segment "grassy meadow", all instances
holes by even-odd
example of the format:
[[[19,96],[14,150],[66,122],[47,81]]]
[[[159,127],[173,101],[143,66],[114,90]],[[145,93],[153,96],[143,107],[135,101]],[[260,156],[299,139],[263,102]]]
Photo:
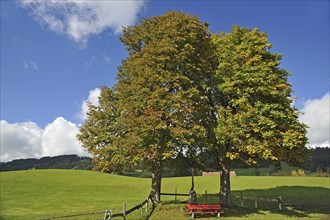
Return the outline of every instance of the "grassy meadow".
[[[24,171],[0,172],[0,216],[0,220],[15,219],[38,219],[57,216],[98,212],[102,214],[87,215],[74,218],[63,218],[67,219],[102,219],[104,210],[109,209],[116,213],[122,212],[122,205],[126,200],[127,210],[145,200],[150,190],[151,179],[121,176],[88,171],[70,170],[28,170]],[[305,218],[330,219],[330,178],[318,177],[260,176],[237,176],[231,178],[232,191],[234,195],[240,195],[240,191],[245,196],[252,196],[274,198],[282,196],[284,203],[303,203],[303,209],[285,208],[279,212],[276,203],[259,202],[257,210],[253,201],[244,201],[244,207],[240,207],[240,200],[234,200],[235,208],[231,210],[225,210],[225,219],[296,219]],[[190,219],[182,210],[188,197],[178,197],[178,201],[174,202],[174,196],[162,196],[163,202],[157,206],[149,219]],[[178,193],[186,193],[190,191],[191,177],[176,177],[174,178],[164,178],[162,182],[162,192],[174,192],[176,187]],[[195,180],[195,189],[198,194],[203,194],[206,189],[209,194],[219,192],[219,177],[205,177],[197,176]],[[127,219],[140,219],[148,214],[143,212],[137,211],[128,216]],[[218,198],[208,198],[209,203],[216,203]],[[199,198],[199,203],[204,203],[205,198]],[[217,219],[211,217],[197,219]]]

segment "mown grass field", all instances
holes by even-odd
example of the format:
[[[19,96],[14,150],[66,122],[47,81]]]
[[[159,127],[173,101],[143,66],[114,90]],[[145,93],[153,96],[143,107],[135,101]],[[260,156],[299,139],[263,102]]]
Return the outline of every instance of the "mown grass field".
[[[138,178],[105,174],[89,171],[65,170],[29,170],[23,171],[4,172],[0,173],[0,215],[1,220],[14,219],[38,219],[50,217],[85,213],[102,212],[106,209],[110,209],[115,213],[122,212],[122,205],[126,200],[127,210],[144,200],[149,195],[151,180],[146,178]],[[294,203],[301,202],[304,206],[303,210],[297,210],[290,207],[280,211],[275,203],[258,203],[258,209],[254,209],[254,203],[245,201],[243,208],[238,206],[231,210],[225,210],[225,219],[298,219],[303,218],[330,219],[330,178],[310,177],[237,176],[231,178],[233,194],[239,195],[242,190],[244,196],[251,196],[275,198],[282,196],[283,200]],[[163,203],[158,206],[149,219],[190,219],[182,210],[187,199],[186,197],[179,197],[177,203],[173,202],[174,196],[162,196]],[[164,178],[162,182],[162,192],[174,192],[176,187],[178,193],[186,193],[190,190],[191,179],[187,177],[180,177],[176,178]],[[204,193],[206,189],[209,194],[219,192],[219,177],[195,177],[195,189],[197,193]],[[127,219],[141,219],[141,215],[145,218],[146,213],[138,211],[128,215]],[[73,219],[103,219],[103,214],[80,216]],[[209,199],[208,202],[217,202],[217,198]],[[234,200],[235,205],[240,205],[240,200]],[[199,202],[203,203],[204,198],[199,198]],[[217,219],[211,217],[209,219]]]

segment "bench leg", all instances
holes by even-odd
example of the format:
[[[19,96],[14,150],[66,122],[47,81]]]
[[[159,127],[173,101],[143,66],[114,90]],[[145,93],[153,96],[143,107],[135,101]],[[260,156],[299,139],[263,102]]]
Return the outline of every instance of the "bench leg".
[[[219,212],[217,215],[218,219],[219,218],[221,217],[221,213]]]
[[[194,213],[192,213],[191,219],[194,219]]]

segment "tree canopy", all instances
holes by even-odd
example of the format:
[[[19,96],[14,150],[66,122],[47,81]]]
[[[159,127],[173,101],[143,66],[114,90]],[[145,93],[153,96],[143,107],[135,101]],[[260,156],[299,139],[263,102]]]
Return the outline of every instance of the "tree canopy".
[[[214,145],[218,152],[222,170],[227,176],[222,176],[223,180],[228,179],[227,183],[222,183],[222,195],[224,204],[230,205],[230,189],[228,168],[228,158],[241,160],[250,165],[255,164],[261,159],[277,161],[286,161],[293,165],[303,165],[308,154],[305,146],[307,142],[306,133],[306,125],[299,122],[297,109],[293,105],[291,95],[292,90],[288,80],[290,73],[280,67],[281,55],[270,51],[272,46],[268,41],[266,33],[260,33],[258,29],[251,29],[234,26],[231,33],[214,35],[213,40],[216,46],[216,55],[219,65],[215,72],[215,77],[217,81],[216,90],[219,94],[220,100],[217,100],[218,110],[217,128],[215,130],[218,145]]]
[[[157,16],[144,19],[137,25],[124,28],[121,40],[129,53],[118,69],[117,82],[113,88],[103,87],[99,100],[99,106],[89,105],[88,117],[77,136],[84,148],[93,154],[98,169],[102,171],[117,171],[142,163],[152,171],[152,192],[156,200],[160,200],[161,179],[164,162],[177,158],[189,158],[191,167],[207,152],[217,156],[221,173],[220,191],[223,205],[231,205],[230,197],[229,160],[238,159],[247,164],[254,164],[263,158],[275,161],[283,160],[295,165],[301,165],[306,160],[307,150],[306,126],[298,121],[298,110],[293,105],[291,95],[292,90],[288,80],[290,73],[280,67],[281,55],[271,52],[271,45],[268,41],[266,33],[260,33],[258,29],[242,28],[234,25],[231,33],[211,34],[206,23],[201,22],[197,17],[180,12],[169,11],[162,16]]]
[[[293,105],[291,95],[292,91],[291,86],[288,82],[289,72],[279,67],[282,55],[270,51],[272,45],[268,42],[266,33],[260,33],[258,29],[242,28],[234,25],[231,33],[227,34],[218,35],[214,37],[219,65],[216,71],[216,77],[218,80],[217,89],[220,94],[220,105],[218,109],[218,123],[216,131],[218,142],[223,145],[228,144],[231,148],[227,150],[226,155],[233,159],[239,158],[250,164],[256,163],[259,158],[264,159],[287,161],[293,165],[301,165],[306,161],[304,157],[298,157],[297,152],[306,152],[305,146],[307,142],[306,133],[306,125],[299,122],[298,117],[299,112]]]
[[[145,19],[138,25],[125,28],[121,39],[129,53],[128,57],[122,61],[118,74],[118,82],[113,89],[112,96],[107,96],[108,87],[102,91],[100,100],[109,100],[100,103],[99,107],[90,106],[89,117],[82,128],[79,137],[84,146],[98,158],[100,166],[126,163],[125,158],[129,158],[130,161],[141,161],[151,168],[153,175],[152,189],[156,194],[156,199],[159,199],[161,174],[163,162],[174,157],[180,152],[184,151],[192,156],[207,143],[208,125],[212,120],[207,95],[209,82],[213,76],[212,65],[209,58],[212,53],[211,35],[206,24],[199,21],[197,17],[178,12],[169,12],[162,16],[158,16]],[[97,137],[90,138],[92,130],[98,128],[96,133]],[[118,153],[127,157],[118,158]],[[130,155],[124,153],[129,151]]]

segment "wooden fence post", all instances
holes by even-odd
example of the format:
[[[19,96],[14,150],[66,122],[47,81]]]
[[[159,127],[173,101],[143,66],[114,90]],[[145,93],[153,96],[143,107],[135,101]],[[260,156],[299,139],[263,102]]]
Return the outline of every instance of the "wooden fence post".
[[[240,195],[241,203],[241,207],[244,207],[243,196],[243,192],[241,190]]]
[[[282,198],[280,195],[278,198],[278,204],[279,210],[282,210]]]
[[[177,187],[175,187],[175,202],[177,202],[177,194],[176,196],[177,192]]]
[[[124,202],[123,205],[123,219],[126,220],[126,202]]]
[[[141,200],[141,205],[140,209],[141,211],[140,210],[141,216],[141,220],[143,217],[143,202]]]
[[[207,205],[208,203],[208,199],[207,190],[205,190],[206,203]]]

